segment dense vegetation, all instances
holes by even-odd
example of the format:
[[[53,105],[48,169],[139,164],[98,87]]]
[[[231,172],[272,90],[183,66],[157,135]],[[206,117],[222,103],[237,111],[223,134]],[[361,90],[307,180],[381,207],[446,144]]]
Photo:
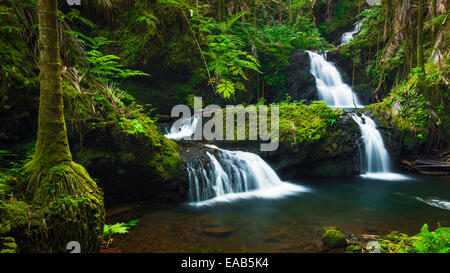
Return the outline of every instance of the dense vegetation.
[[[371,6],[364,0],[280,0],[139,0],[84,0],[81,6],[68,6],[65,1],[57,1],[57,53],[59,66],[51,71],[58,80],[59,98],[47,98],[47,105],[58,101],[60,114],[37,134],[39,112],[42,108],[42,85],[53,88],[53,83],[45,83],[42,76],[46,66],[40,57],[44,46],[39,38],[38,0],[0,0],[0,167],[0,249],[7,251],[65,251],[51,240],[44,246],[37,244],[52,237],[52,229],[76,230],[89,233],[85,241],[92,241],[92,252],[99,248],[104,221],[103,195],[97,184],[104,188],[105,197],[119,195],[124,188],[122,180],[130,183],[129,188],[139,194],[143,187],[154,194],[151,198],[177,199],[177,194],[158,195],[156,190],[178,192],[181,167],[183,163],[176,143],[164,137],[157,127],[158,122],[168,121],[171,108],[178,103],[192,106],[193,96],[202,96],[205,104],[275,104],[280,105],[280,140],[303,160],[310,154],[309,162],[342,156],[351,150],[344,144],[352,140],[349,132],[338,145],[334,141],[346,127],[351,131],[357,127],[344,125],[343,110],[332,110],[322,102],[297,101],[288,96],[287,74],[294,50],[329,50],[339,55],[336,61],[360,97],[365,97],[371,104],[366,107],[386,129],[402,136],[399,151],[400,157],[415,158],[424,155],[434,157],[448,152],[450,138],[449,61],[448,14],[445,0],[383,0]],[[425,227],[420,234],[431,243],[414,243],[415,251],[420,252],[448,250],[448,245],[442,246],[431,238]],[[349,42],[339,46],[341,33],[351,30],[356,22],[361,22],[361,31]],[[59,141],[45,136],[45,132],[61,132]],[[76,225],[78,215],[83,215],[83,223],[90,223],[89,232],[83,224]],[[387,249],[395,251],[405,250],[405,246],[387,245]],[[143,185],[139,182],[151,178],[154,185]],[[109,192],[107,183],[116,185],[116,190]],[[83,164],[96,181],[80,166],[71,161]],[[448,229],[438,230],[448,238]],[[114,229],[102,233],[110,236]],[[333,172],[340,167],[328,166]]]

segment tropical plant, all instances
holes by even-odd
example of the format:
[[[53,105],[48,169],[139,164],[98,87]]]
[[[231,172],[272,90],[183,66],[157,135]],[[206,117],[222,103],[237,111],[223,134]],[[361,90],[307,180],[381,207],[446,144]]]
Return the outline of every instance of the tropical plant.
[[[437,227],[434,232],[430,232],[428,224],[425,223],[422,227],[420,233],[414,236],[412,242],[414,246],[416,251],[420,253],[450,253],[450,227],[441,227],[439,223]]]
[[[128,222],[122,222],[110,225],[105,224],[104,226],[103,233],[103,237],[108,236],[108,239],[106,243],[106,249],[113,241],[112,235],[117,234],[124,234],[128,233],[130,228],[136,226],[137,224],[140,220],[139,219],[135,219]]]

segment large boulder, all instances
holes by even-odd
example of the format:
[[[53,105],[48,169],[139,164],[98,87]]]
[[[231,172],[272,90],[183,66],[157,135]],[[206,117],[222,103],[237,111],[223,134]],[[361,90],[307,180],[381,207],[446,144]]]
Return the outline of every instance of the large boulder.
[[[293,143],[293,139],[289,134],[293,136],[293,132],[280,129],[281,143],[277,151],[262,154],[263,157],[275,167],[282,178],[287,179],[297,178],[303,176],[352,176],[360,173],[360,141],[361,133],[358,126],[351,117],[341,110],[333,110],[335,116],[329,118],[319,117],[325,113],[326,106],[319,106],[312,105],[305,109],[304,113],[300,112],[295,116],[302,116],[296,118],[292,122],[296,128],[299,128],[296,133],[297,140]],[[286,118],[290,124],[291,120],[281,114],[281,123]],[[304,139],[298,139],[300,133],[308,137]],[[319,126],[324,126],[320,130]],[[317,108],[322,110],[313,110]]]
[[[303,50],[295,50],[291,57],[291,64],[286,73],[286,82],[287,92],[292,99],[296,100],[300,100],[304,99],[308,101],[317,100],[318,98],[316,87],[316,82],[314,76],[310,72],[310,61],[309,56],[307,52]]]
[[[63,81],[64,93],[65,115],[69,136],[70,145],[74,161],[84,166],[90,174],[97,182],[104,192],[106,204],[131,202],[141,200],[160,202],[178,202],[186,200],[188,183],[184,164],[178,152],[178,145],[161,134],[153,120],[143,113],[126,107],[119,102],[115,102],[100,94],[93,100],[86,94],[78,92],[69,84]]]
[[[309,106],[301,103],[283,104],[280,108],[279,147],[275,151],[265,152],[260,152],[260,142],[247,140],[241,141],[215,141],[217,146],[227,149],[237,149],[259,154],[265,160],[274,168],[282,179],[293,179],[303,176],[349,176],[360,174],[360,158],[361,132],[355,121],[342,110],[329,108],[324,102],[313,102]]]

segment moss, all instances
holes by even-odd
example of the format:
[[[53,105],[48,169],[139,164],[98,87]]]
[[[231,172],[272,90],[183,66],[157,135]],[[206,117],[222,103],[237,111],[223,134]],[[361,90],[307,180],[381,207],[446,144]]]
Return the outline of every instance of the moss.
[[[324,227],[319,227],[314,230],[317,234],[323,235],[326,231],[331,230],[335,230],[338,228],[335,226],[322,226]]]
[[[66,243],[74,240],[80,242],[83,252],[94,252],[99,250],[104,219],[103,194],[82,166],[72,162],[56,165],[48,169],[40,167],[34,160],[24,166],[24,175],[20,178],[19,197],[29,202],[38,213],[45,221],[43,226],[36,223],[40,228],[38,234],[30,238],[30,248],[35,251],[46,252],[65,252]]]
[[[9,224],[11,229],[14,230],[20,229],[26,227],[28,223],[29,211],[28,205],[24,202],[18,201],[0,201],[0,219],[2,219],[2,223],[6,223],[7,226],[9,222]],[[6,224],[1,224],[4,225]]]
[[[322,240],[325,246],[332,248],[345,247],[347,244],[345,236],[342,232],[336,229],[328,229],[322,236]]]
[[[347,245],[346,251],[349,252],[356,253],[360,253],[362,248],[361,247],[359,244],[352,244],[348,246]]]
[[[18,247],[13,237],[4,237],[0,238],[0,253],[16,253]]]
[[[400,242],[401,240],[409,237],[408,235],[401,233],[398,231],[393,231],[389,234],[382,237],[385,239],[394,242]]]

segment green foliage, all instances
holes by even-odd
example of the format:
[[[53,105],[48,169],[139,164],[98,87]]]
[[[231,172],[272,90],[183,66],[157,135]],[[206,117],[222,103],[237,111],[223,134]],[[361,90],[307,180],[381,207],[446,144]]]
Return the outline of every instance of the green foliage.
[[[38,81],[36,64],[37,56],[33,50],[37,36],[35,25],[31,23],[34,17],[35,1],[30,0],[22,1],[16,1],[8,0],[9,6],[0,5],[0,35],[2,38],[0,41],[0,82],[7,83],[14,86],[18,89],[25,87],[33,87],[37,86]],[[0,87],[0,95],[5,96],[4,91]]]
[[[429,226],[425,223],[422,227],[420,233],[410,237],[408,235],[395,231],[381,238],[380,244],[382,252],[393,253],[450,253],[450,227],[441,227],[438,222],[438,227],[433,231],[429,231]]]
[[[443,72],[428,65],[428,69],[427,75],[418,69],[414,69],[410,75],[408,80],[403,82],[398,86],[392,90],[389,96],[385,97],[381,104],[368,107],[377,110],[378,109],[388,113],[391,117],[395,126],[402,131],[408,131],[414,133],[418,143],[423,143],[427,141],[427,137],[432,129],[433,123],[440,128],[440,133],[444,136],[448,135],[448,107],[443,98],[448,92],[444,84]],[[433,105],[432,100],[437,100],[440,106]]]
[[[0,199],[6,198],[7,197],[11,194],[12,188],[10,184],[10,182],[12,179],[13,178],[9,175],[5,173],[0,170]]]
[[[450,227],[441,227],[438,223],[438,228],[434,232],[430,232],[427,224],[425,223],[421,229],[420,233],[413,237],[414,239],[413,243],[415,250],[419,253],[450,253]]]
[[[77,41],[90,49],[90,50],[85,51],[83,56],[79,57],[79,60],[84,64],[79,68],[82,72],[95,75],[94,77],[101,82],[107,82],[113,79],[123,79],[134,76],[150,76],[142,71],[126,69],[123,65],[118,62],[120,58],[112,54],[106,55],[100,51],[100,48],[113,42],[104,37],[97,37],[91,38],[79,32],[71,30],[66,32],[76,37],[76,41]]]
[[[216,88],[216,92],[220,94],[225,98],[230,98],[237,90],[244,91],[245,89],[244,81],[249,80],[245,72],[246,70],[260,73],[260,65],[257,58],[245,51],[245,44],[243,40],[236,35],[232,34],[231,28],[236,21],[245,14],[239,13],[230,18],[225,22],[217,22],[212,18],[199,15],[190,19],[193,28],[197,31],[196,35],[205,37],[205,46],[206,50],[202,49],[202,54],[207,57],[207,67],[211,76],[209,83],[213,84]]]
[[[123,234],[128,233],[129,229],[132,227],[136,226],[137,224],[140,220],[136,219],[134,220],[132,220],[126,223],[122,222],[110,225],[105,224],[104,227],[103,232],[103,236],[106,236],[116,234]]]
[[[106,249],[113,241],[112,235],[119,234],[124,234],[128,233],[130,228],[136,226],[137,224],[140,220],[136,219],[128,222],[127,223],[123,222],[118,223],[110,225],[105,224],[103,230],[103,238],[108,235],[108,238],[106,244]],[[102,238],[103,244],[104,242]]]
[[[330,23],[324,22],[319,26],[320,31],[327,35],[331,34],[339,28],[345,27],[355,22],[355,16],[358,10],[358,1],[344,0],[341,0],[334,2],[331,11],[332,19]],[[325,5],[327,4],[322,4]]]

